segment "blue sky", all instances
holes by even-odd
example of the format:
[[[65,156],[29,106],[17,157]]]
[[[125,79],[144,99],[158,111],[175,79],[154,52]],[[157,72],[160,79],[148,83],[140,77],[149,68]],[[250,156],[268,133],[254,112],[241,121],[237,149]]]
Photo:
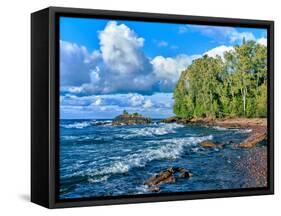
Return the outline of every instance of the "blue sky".
[[[232,50],[234,45],[240,44],[243,39],[250,40],[266,45],[267,37],[265,29],[223,27],[182,24],[173,24],[149,22],[110,20],[86,18],[75,18],[61,17],[60,22],[60,84],[61,118],[112,118],[120,113],[125,109],[131,112],[139,112],[154,118],[163,118],[173,115],[172,110],[173,103],[172,92],[182,70],[189,66],[193,60],[205,54],[210,56],[221,55],[226,51]]]

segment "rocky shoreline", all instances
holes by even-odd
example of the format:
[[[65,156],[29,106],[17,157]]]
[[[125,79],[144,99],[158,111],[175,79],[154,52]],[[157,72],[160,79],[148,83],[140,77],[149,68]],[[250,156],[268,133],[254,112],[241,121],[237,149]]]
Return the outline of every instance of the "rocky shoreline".
[[[176,117],[169,117],[171,118],[164,119],[160,122],[167,123],[175,123],[187,125],[193,124],[197,124],[209,126],[217,126],[227,128],[242,128],[251,130],[249,137],[245,140],[239,144],[237,144],[239,147],[244,148],[250,148],[254,147],[259,143],[267,139],[267,119],[265,118],[236,118],[214,119],[202,118],[192,119],[188,119]]]
[[[267,151],[267,147],[263,147],[261,148],[253,148],[249,149],[250,153],[246,156],[242,157],[238,160],[235,163],[235,169],[243,173],[248,177],[246,181],[242,187],[247,187],[245,188],[254,187],[266,187],[268,183],[267,180]]]
[[[188,119],[176,117],[171,117],[161,120],[162,123],[174,123],[186,125],[203,125],[212,127],[233,128],[245,129],[249,130],[249,136],[240,143],[232,143],[232,148],[238,148],[247,150],[250,153],[234,162],[236,169],[248,176],[245,183],[240,187],[265,187],[267,184],[267,146],[260,148],[255,146],[260,143],[267,140],[267,118],[232,118],[218,119],[200,118]],[[188,179],[193,175],[185,168],[172,167],[161,171],[157,174],[146,180],[144,183],[148,188],[149,191],[154,192],[160,192],[161,184],[173,184],[180,178]],[[131,114],[124,111],[124,113],[116,117],[112,122],[112,126],[124,125],[151,124],[152,120],[137,113]],[[200,143],[201,147],[206,148],[224,148],[226,144],[224,143],[215,143],[211,140],[206,140]]]
[[[267,187],[267,146],[263,146],[262,148],[257,148],[256,145],[262,142],[267,140],[267,119],[263,118],[238,118],[216,119],[209,119],[205,118],[195,119],[187,119],[175,117],[169,117],[171,118],[164,119],[160,122],[167,123],[175,123],[187,125],[196,125],[217,126],[225,128],[239,128],[246,129],[250,130],[250,134],[245,140],[240,143],[237,143],[232,146],[238,147],[242,149],[248,149],[249,153],[247,156],[241,158],[235,162],[235,168],[241,172],[248,176],[244,185],[241,185],[241,187]],[[172,175],[174,172],[168,172],[169,168],[168,171],[161,172],[147,181],[151,183],[160,178],[162,180],[161,183],[173,183],[176,179]],[[223,148],[224,144],[222,143],[218,144],[211,141],[212,140],[208,140],[200,143],[201,146],[205,148]],[[160,190],[158,184],[148,184],[150,187],[150,191],[157,192]],[[166,175],[169,177],[163,179]]]

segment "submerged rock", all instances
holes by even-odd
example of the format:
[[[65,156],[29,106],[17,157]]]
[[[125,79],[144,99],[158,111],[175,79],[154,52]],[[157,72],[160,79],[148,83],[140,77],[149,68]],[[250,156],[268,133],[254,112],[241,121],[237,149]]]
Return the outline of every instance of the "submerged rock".
[[[149,191],[155,192],[159,192],[160,190],[159,186],[163,184],[168,184],[175,183],[178,177],[179,178],[188,178],[192,176],[192,174],[186,169],[185,168],[171,167],[166,170],[162,171],[154,176],[148,179],[144,184],[149,186]]]
[[[213,142],[208,140],[206,141],[202,141],[200,144],[202,147],[207,148],[217,147],[217,145]]]

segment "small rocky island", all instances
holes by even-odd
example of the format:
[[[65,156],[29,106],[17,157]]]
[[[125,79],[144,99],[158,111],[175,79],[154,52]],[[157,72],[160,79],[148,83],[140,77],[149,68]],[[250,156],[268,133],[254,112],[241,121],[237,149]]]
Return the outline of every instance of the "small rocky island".
[[[124,109],[123,114],[122,114],[114,118],[112,122],[112,125],[126,125],[143,124],[148,124],[152,122],[150,118],[142,116],[142,115],[138,113],[134,113],[130,114],[125,110]]]

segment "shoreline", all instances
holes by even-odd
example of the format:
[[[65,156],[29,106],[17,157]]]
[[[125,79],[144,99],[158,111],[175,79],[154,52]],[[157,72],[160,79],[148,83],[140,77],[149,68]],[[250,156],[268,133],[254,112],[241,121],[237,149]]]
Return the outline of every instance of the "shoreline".
[[[244,187],[263,187],[267,186],[267,146],[260,148],[256,145],[267,140],[267,118],[236,118],[214,119],[201,118],[199,119],[191,119],[189,120],[181,118],[174,117],[170,117],[170,118],[162,120],[162,122],[170,123],[174,122],[175,123],[187,125],[197,125],[217,126],[227,128],[237,128],[250,129],[251,131],[248,137],[240,143],[238,143],[234,146],[249,151],[249,155],[240,159],[236,161],[236,168],[242,172],[246,172],[249,177]]]
[[[227,128],[241,128],[250,129],[249,137],[245,139],[245,140],[238,144],[239,147],[244,148],[250,148],[254,147],[259,143],[267,139],[267,119],[265,118],[231,118],[217,119],[201,118],[191,119],[187,119],[176,117],[171,117],[169,118],[164,119],[160,122],[169,123],[176,123],[186,125],[197,125],[217,126]]]
[[[235,162],[235,167],[239,172],[243,172],[248,177],[245,182],[243,186],[244,188],[255,187],[265,187],[268,185],[267,178],[268,173],[267,168],[267,147],[263,147],[259,148],[252,148],[247,150],[250,152],[247,156],[245,155]]]

